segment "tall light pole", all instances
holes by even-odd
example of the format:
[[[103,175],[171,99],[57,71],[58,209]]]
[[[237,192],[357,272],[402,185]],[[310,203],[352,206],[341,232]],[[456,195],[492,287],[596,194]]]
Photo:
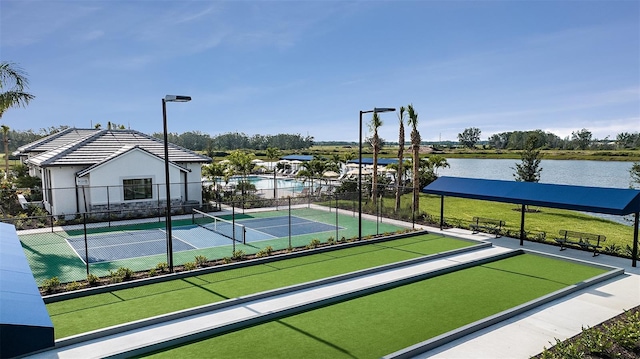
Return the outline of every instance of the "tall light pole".
[[[375,108],[372,110],[360,111],[359,120],[359,150],[358,179],[358,230],[358,235],[359,239],[362,239],[362,122],[363,114],[368,113],[374,113],[391,112],[395,111],[395,108]]]
[[[169,271],[173,273],[172,237],[171,206],[170,183],[169,166],[168,143],[167,118],[166,113],[166,102],[187,102],[191,100],[191,96],[166,95],[162,100],[163,121],[164,143],[165,174],[166,196],[166,222],[167,244],[167,256]]]

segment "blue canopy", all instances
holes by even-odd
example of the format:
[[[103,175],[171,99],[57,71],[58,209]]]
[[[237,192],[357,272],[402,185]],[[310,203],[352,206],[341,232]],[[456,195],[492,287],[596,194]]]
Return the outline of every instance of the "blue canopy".
[[[424,193],[483,200],[572,210],[615,215],[625,215],[640,212],[640,191],[632,189],[593,187],[522,182],[451,177],[441,177],[422,189]]]
[[[398,159],[388,158],[378,158],[377,163],[380,166],[385,166],[390,164],[394,164],[398,163]],[[365,158],[362,158],[362,164],[365,165],[372,165],[373,163],[373,158],[369,157]],[[349,160],[348,163],[359,163],[359,159],[352,159],[354,160]]]
[[[287,160],[291,161],[295,160],[302,161],[309,161],[313,160],[314,156],[310,155],[289,155],[281,157],[282,160]]]

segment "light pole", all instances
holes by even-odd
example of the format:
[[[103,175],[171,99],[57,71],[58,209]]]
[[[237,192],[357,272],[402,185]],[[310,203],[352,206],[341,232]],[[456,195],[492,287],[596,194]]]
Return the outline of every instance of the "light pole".
[[[168,144],[167,118],[166,113],[166,102],[187,102],[191,100],[191,96],[166,95],[162,100],[163,121],[164,143],[165,174],[166,196],[166,222],[167,244],[167,255],[169,271],[173,273],[172,239],[171,207],[170,182],[169,167]]]
[[[363,114],[368,113],[374,113],[391,112],[395,111],[395,108],[375,108],[372,110],[360,111],[359,116],[359,153],[358,176],[358,227],[358,233],[359,239],[362,239],[362,120]]]

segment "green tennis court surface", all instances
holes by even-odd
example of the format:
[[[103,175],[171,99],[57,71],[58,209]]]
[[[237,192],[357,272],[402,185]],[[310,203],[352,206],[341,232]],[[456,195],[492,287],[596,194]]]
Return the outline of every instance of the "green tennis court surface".
[[[19,236],[36,281],[40,284],[56,275],[62,283],[86,279],[86,262],[90,262],[89,271],[98,276],[105,276],[120,267],[126,267],[135,271],[148,270],[161,262],[167,262],[166,247],[166,235],[163,222],[150,222],[100,228],[88,228],[87,233],[88,254],[85,250],[84,233],[77,229],[60,232],[49,232]],[[224,236],[194,225],[189,218],[173,222],[174,265],[178,265],[194,261],[194,256],[204,256],[209,259],[219,259],[232,256],[234,251],[242,251],[246,254],[253,254],[268,246],[275,250],[308,245],[313,238],[325,243],[330,237],[334,239],[355,237],[358,233],[358,217],[308,208],[291,210],[291,223],[288,217],[288,211],[270,211],[251,214],[239,214],[235,216],[237,223],[247,226],[247,244],[232,241]],[[363,235],[394,232],[405,229],[398,226],[366,220],[362,220]],[[222,217],[230,220],[230,215]]]
[[[377,266],[470,246],[476,243],[433,234],[407,237],[381,243],[372,243],[360,246],[251,266],[161,283],[147,285],[48,304],[47,308],[54,324],[56,338],[60,338],[127,322],[264,291],[315,280]]]
[[[158,358],[193,357],[235,357],[288,358],[303,356],[307,358],[377,358],[535,299],[605,272],[603,269],[531,254],[523,254],[517,256],[435,277],[377,293],[204,340],[151,355]]]

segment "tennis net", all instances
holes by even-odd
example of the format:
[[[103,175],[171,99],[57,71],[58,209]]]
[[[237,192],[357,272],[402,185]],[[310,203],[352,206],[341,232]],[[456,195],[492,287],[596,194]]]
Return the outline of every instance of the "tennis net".
[[[192,217],[193,223],[201,227],[246,245],[246,229],[244,225],[236,223],[232,221],[211,215],[193,208]]]

